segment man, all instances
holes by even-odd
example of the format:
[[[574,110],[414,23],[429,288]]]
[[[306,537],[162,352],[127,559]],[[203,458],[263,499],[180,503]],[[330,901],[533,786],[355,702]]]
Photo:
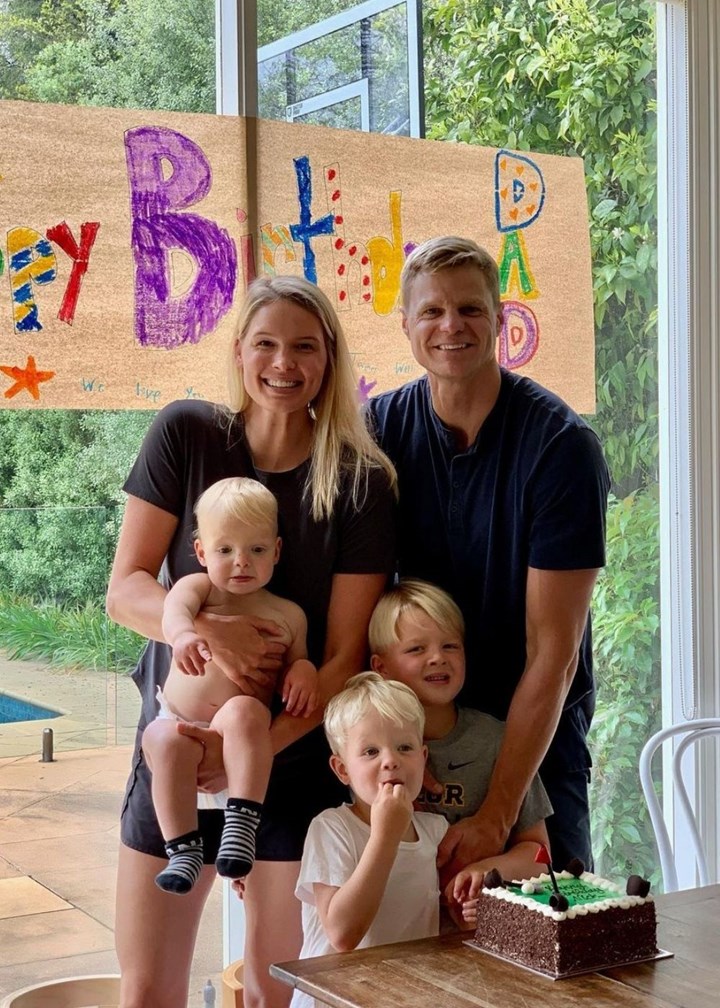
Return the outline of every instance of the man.
[[[466,622],[467,680],[459,701],[507,720],[506,733],[486,800],[476,815],[451,827],[439,851],[447,874],[504,847],[533,774],[539,769],[556,813],[548,821],[554,863],[561,868],[575,855],[591,866],[588,793],[590,759],[585,740],[594,708],[589,605],[598,570],[604,563],[605,512],[610,479],[596,435],[564,402],[529,379],[500,369],[494,346],[503,321],[497,267],[492,257],[471,240],[448,237],[429,240],[406,260],[401,280],[402,323],[414,356],[427,375],[370,401],[367,411],[378,440],[397,468],[400,493],[399,574],[422,578],[446,589],[460,606]]]

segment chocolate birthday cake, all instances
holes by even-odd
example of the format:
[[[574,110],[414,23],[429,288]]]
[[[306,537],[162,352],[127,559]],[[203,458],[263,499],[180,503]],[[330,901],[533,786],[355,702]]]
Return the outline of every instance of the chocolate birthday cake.
[[[484,887],[478,899],[477,926],[473,946],[555,977],[651,958],[657,953],[655,905],[649,892],[649,882],[632,875],[624,889],[583,869],[582,863],[574,861],[565,872],[544,874],[519,882],[504,882],[496,871],[486,874]]]

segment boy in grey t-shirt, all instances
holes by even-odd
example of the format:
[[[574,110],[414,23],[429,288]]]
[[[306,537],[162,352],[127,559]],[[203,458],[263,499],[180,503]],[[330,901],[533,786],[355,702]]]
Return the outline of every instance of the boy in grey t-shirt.
[[[415,806],[424,810],[441,812],[451,824],[442,847],[452,851],[465,829],[472,829],[472,819],[484,801],[503,737],[504,724],[489,715],[456,705],[455,700],[465,680],[464,627],[462,613],[446,592],[424,581],[405,579],[384,595],[377,604],[369,629],[372,668],[387,678],[401,681],[416,693],[426,713],[425,742],[429,750],[428,768],[439,785],[438,793],[423,789]],[[504,878],[523,878],[537,871],[534,859],[538,844],[549,845],[545,820],[553,811],[543,785],[536,775],[524,800],[504,851],[488,852]],[[440,873],[446,886],[451,880]]]

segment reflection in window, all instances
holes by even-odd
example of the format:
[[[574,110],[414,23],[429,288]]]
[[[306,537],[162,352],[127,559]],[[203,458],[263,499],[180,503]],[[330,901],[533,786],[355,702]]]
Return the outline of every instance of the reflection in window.
[[[409,83],[419,77],[411,56],[417,49],[417,12],[414,4],[380,1],[353,5],[349,9],[267,43],[258,51],[258,110],[261,117],[360,130],[406,135],[419,135],[419,125],[416,97]],[[267,37],[267,27],[259,26],[260,38]],[[318,4],[317,15],[321,16],[323,5]]]

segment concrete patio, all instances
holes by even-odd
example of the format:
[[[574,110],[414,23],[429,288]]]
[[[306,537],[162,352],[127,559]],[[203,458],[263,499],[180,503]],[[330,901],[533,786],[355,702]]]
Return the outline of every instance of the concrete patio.
[[[0,997],[33,983],[66,976],[118,972],[113,932],[119,812],[131,755],[130,745],[107,745],[108,740],[129,742],[137,714],[137,694],[130,680],[90,679],[28,663],[1,661],[0,690],[31,701],[61,708],[66,713],[52,720],[0,725]],[[202,1008],[202,986],[211,977],[221,999],[222,947],[222,883],[218,881],[205,911],[194,960],[188,1008]],[[55,762],[40,763],[42,728],[53,725],[55,740]]]

